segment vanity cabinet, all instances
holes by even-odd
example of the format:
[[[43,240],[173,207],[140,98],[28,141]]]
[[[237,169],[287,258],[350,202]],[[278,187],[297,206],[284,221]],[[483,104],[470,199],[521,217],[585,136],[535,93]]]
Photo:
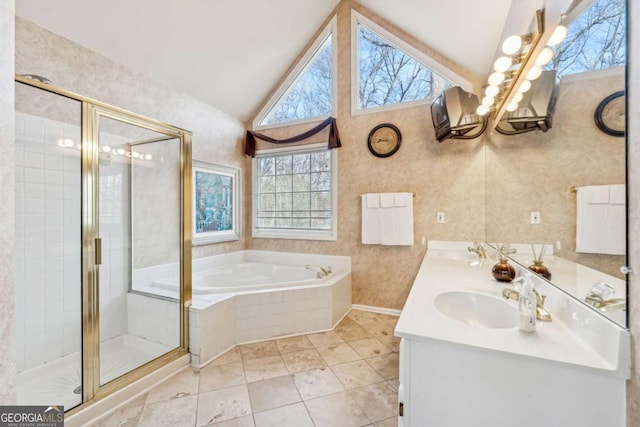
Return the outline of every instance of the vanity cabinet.
[[[443,294],[481,295],[476,304],[493,303],[482,307],[481,314],[494,304],[510,304],[506,317],[517,316],[516,302],[502,299],[501,292],[507,284],[495,282],[491,274],[492,260],[468,260],[467,243],[460,243],[460,250],[452,250],[450,241],[444,246],[447,250],[432,250],[435,244],[431,243],[419,270],[396,327],[395,335],[401,338],[399,399],[402,415],[397,418],[401,427],[448,426],[501,427],[505,426],[524,427],[570,426],[591,427],[624,427],[626,419],[626,381],[630,376],[630,337],[628,331],[541,279],[534,277],[536,290],[547,296],[545,307],[554,319],[550,322],[539,322],[534,333],[522,333],[514,324],[484,325],[464,320],[475,306],[446,314],[439,303]]]
[[[625,381],[610,375],[599,374],[588,368],[477,348],[435,340],[403,339],[400,347],[400,377],[399,400],[403,405],[403,416],[399,418],[399,426],[408,427],[438,426],[513,427],[571,426],[590,427],[625,427]]]

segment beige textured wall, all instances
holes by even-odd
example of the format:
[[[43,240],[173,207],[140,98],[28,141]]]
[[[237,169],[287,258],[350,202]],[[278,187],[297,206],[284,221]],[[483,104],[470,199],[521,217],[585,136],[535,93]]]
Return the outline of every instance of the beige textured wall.
[[[611,72],[590,73],[582,78],[568,77],[562,81],[552,128],[546,132],[537,131],[519,135],[505,136],[496,132],[488,138],[486,149],[487,173],[487,197],[486,206],[487,224],[486,241],[553,243],[560,241],[562,248],[555,253],[563,257],[622,278],[618,268],[625,263],[624,256],[581,254],[575,252],[576,212],[576,194],[569,191],[571,186],[621,184],[625,182],[625,139],[609,136],[600,131],[594,123],[593,114],[600,101],[611,93],[624,89],[624,69],[619,69],[613,76]],[[533,210],[541,213],[541,225],[530,225],[530,214]]]
[[[628,73],[627,99],[628,175],[628,233],[629,239],[628,256],[629,264],[634,272],[629,278],[628,310],[632,344],[632,364],[631,379],[627,384],[627,426],[632,427],[640,427],[640,236],[640,119],[640,53],[640,3],[629,1],[628,5],[629,17]]]
[[[438,143],[435,139],[428,105],[392,111],[351,116],[350,83],[350,11],[351,7],[403,38],[424,52],[445,62],[459,73],[472,80],[468,72],[457,67],[437,52],[350,1],[342,1],[338,7],[338,125],[343,147],[338,150],[338,238],[337,242],[302,241],[267,239],[250,239],[248,247],[257,249],[350,255],[352,259],[353,302],[359,304],[401,309],[405,301],[426,248],[421,243],[421,238],[440,240],[484,240],[484,158],[483,139]],[[415,192],[414,207],[414,247],[398,247],[361,244],[360,220],[361,216],[360,194],[370,192],[392,192],[397,191]],[[390,158],[376,158],[367,149],[367,137],[373,127],[383,122],[394,123],[402,132],[402,144],[400,150]],[[273,137],[283,137],[312,127],[307,125],[276,131],[264,131]],[[447,219],[446,224],[436,224],[436,211],[444,211]]]
[[[242,154],[242,142],[244,135],[244,124],[208,105],[155,82],[87,49],[21,18],[16,18],[16,73],[41,74],[51,79],[55,86],[164,122],[189,130],[193,132],[193,159],[240,167],[247,161]],[[243,249],[245,242],[241,240],[234,242],[194,247],[193,258]],[[158,199],[163,197],[164,189],[155,188],[142,195],[139,203],[143,203],[146,197]]]
[[[13,258],[14,246],[14,202],[15,198],[14,121],[14,26],[15,0],[0,1],[0,71],[0,201],[0,270],[0,337],[0,405],[9,405],[15,403],[15,375],[16,371],[15,350],[15,295]]]

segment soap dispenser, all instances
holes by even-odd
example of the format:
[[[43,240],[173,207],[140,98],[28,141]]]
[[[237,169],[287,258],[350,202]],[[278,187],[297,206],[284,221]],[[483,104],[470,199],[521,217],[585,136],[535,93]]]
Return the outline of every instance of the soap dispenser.
[[[531,274],[527,273],[524,278],[520,287],[519,298],[518,302],[519,306],[519,329],[526,333],[531,333],[536,331],[536,313],[537,301]]]

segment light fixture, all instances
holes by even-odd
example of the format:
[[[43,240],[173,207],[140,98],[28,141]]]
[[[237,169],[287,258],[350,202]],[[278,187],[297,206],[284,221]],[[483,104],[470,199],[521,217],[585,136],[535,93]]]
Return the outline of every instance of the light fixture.
[[[553,32],[547,43],[547,46],[554,46],[562,42],[565,38],[567,34],[567,29],[566,27],[562,25],[558,25]]]
[[[67,139],[62,139],[58,140],[58,145],[62,147],[72,147],[74,146],[74,142],[72,139],[66,138]]]
[[[512,65],[512,60],[510,57],[506,56],[502,56],[495,61],[493,67],[496,72],[503,73],[509,69]]]
[[[482,116],[486,115],[489,111],[489,107],[488,107],[484,105],[479,105],[476,110],[476,112],[477,114]]]
[[[535,64],[539,66],[542,66],[548,64],[553,58],[553,50],[549,47],[545,47],[540,54],[536,60]]]
[[[496,85],[489,85],[485,90],[485,95],[489,97],[494,97],[498,95],[500,91],[499,87]]]
[[[528,80],[524,80],[517,90],[518,93],[524,93],[528,91],[531,87],[531,82]]]
[[[529,71],[526,76],[526,80],[534,80],[541,76],[542,70],[541,66],[535,65],[534,65]]]
[[[523,46],[530,44],[533,37],[534,36],[530,33],[523,36],[517,35],[513,35],[506,38],[502,45],[502,52],[506,55],[512,55],[519,51]]]
[[[496,86],[503,82],[505,80],[505,76],[504,73],[500,72],[494,72],[489,76],[488,81],[490,85],[496,85]]]
[[[530,23],[527,33],[523,35],[510,35],[501,43],[501,51],[504,55],[497,58],[493,65],[493,71],[488,78],[488,85],[484,92],[485,96],[481,105],[492,111],[494,122],[499,120],[504,111],[515,111],[518,107],[518,103],[522,98],[522,92],[529,90],[531,83],[527,80],[532,80],[538,77],[542,71],[540,67],[532,64],[537,59],[538,45],[543,33],[544,25],[544,19],[543,10],[537,10],[535,16]],[[551,59],[554,52],[550,52],[551,58],[547,52],[540,60],[547,64]],[[478,114],[484,113],[484,108],[478,108]],[[536,51],[536,57],[531,57]]]
[[[152,159],[152,155],[150,154],[145,154],[144,157],[145,160],[150,160]]]
[[[120,148],[115,151],[116,153],[116,154],[120,155],[124,155],[125,154],[125,150],[122,148]]]
[[[106,153],[112,152],[111,151],[111,147],[107,145],[105,145],[101,147],[102,151]]]

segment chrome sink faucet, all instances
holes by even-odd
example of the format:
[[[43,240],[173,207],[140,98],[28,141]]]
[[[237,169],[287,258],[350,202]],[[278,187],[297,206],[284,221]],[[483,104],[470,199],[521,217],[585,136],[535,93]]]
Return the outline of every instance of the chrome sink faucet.
[[[470,252],[473,252],[477,254],[479,258],[484,259],[488,258],[487,257],[486,252],[485,250],[482,242],[474,242],[472,246],[469,246],[467,250]]]
[[[305,268],[308,269],[316,271],[317,273],[316,277],[320,279],[321,278],[325,277],[329,274],[331,273],[331,267],[327,267],[327,269],[324,268],[319,266],[313,265],[305,265]]]
[[[549,312],[545,309],[544,304],[547,295],[540,295],[536,290],[532,290],[536,296],[536,319],[538,320],[550,322],[552,318]],[[517,290],[508,288],[503,288],[502,293],[503,297],[507,299],[519,300],[519,293]]]

